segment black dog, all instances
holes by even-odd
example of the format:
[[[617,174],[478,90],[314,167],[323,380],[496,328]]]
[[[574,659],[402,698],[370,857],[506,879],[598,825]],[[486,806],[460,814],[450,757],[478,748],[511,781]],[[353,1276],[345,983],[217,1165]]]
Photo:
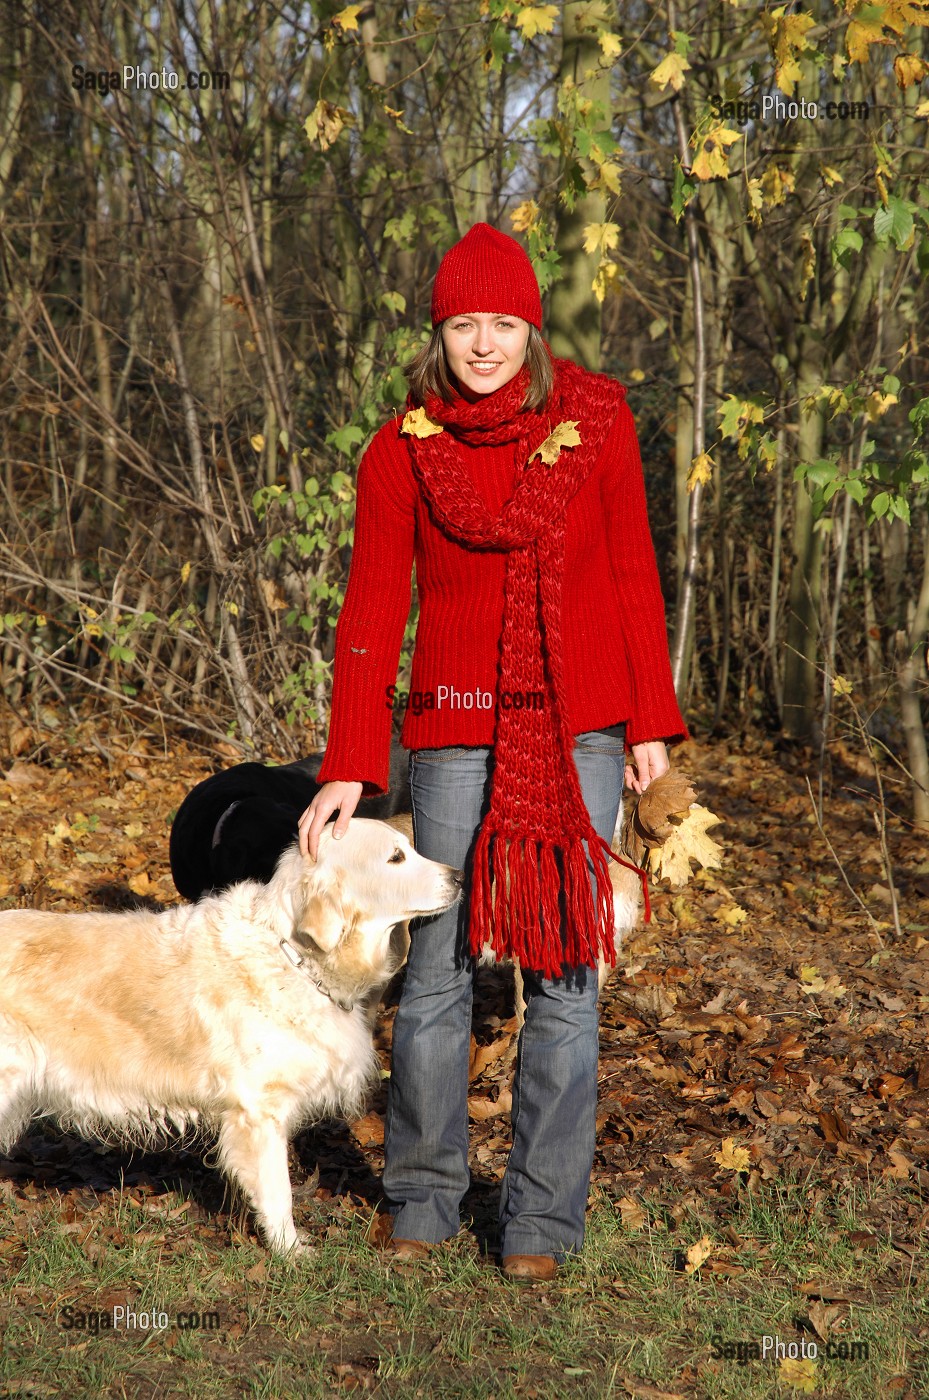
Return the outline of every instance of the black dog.
[[[297,822],[321,786],[315,780],[324,755],[320,753],[276,768],[254,762],[244,763],[207,778],[190,791],[176,814],[170,833],[169,856],[174,884],[183,898],[194,901],[206,892],[220,890],[246,878],[268,883],[282,851],[298,837]],[[392,737],[388,795],[362,799],[357,815],[378,820],[411,809],[407,751]]]

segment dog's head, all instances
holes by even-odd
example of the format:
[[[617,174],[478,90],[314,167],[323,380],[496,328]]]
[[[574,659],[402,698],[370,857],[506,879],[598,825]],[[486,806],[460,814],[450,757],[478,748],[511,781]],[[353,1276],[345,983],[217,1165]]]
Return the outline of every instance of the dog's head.
[[[305,951],[315,956],[328,973],[356,990],[388,979],[393,971],[390,932],[397,925],[417,916],[439,913],[454,904],[461,894],[463,872],[419,855],[405,835],[380,821],[353,817],[344,836],[336,840],[329,825],[321,834],[317,863],[301,855],[296,845],[283,854],[270,886],[292,918],[291,938]]]

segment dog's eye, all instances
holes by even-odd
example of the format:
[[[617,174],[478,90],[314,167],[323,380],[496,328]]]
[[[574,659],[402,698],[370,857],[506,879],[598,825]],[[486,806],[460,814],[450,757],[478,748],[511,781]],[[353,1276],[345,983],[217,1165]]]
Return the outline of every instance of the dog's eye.
[[[399,848],[397,848],[389,859],[388,863],[401,863],[405,861],[406,857],[404,852]]]

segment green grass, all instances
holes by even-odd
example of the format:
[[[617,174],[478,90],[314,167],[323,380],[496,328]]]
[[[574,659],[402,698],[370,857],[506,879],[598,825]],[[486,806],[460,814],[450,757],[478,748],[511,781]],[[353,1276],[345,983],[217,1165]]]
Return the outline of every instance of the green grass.
[[[785,1343],[816,1339],[808,1321],[811,1310],[828,1309],[834,1339],[866,1339],[869,1361],[816,1361],[810,1394],[841,1397],[929,1396],[926,1252],[893,1241],[914,1199],[895,1183],[848,1191],[839,1198],[809,1183],[763,1184],[753,1196],[743,1188],[713,1214],[696,1197],[642,1196],[645,1223],[632,1231],[603,1192],[594,1194],[584,1255],[563,1267],[555,1284],[530,1289],[506,1282],[464,1233],[425,1265],[389,1266],[362,1241],[368,1214],[343,1201],[313,1201],[298,1213],[319,1243],[312,1261],[293,1268],[280,1263],[219,1222],[167,1217],[181,1198],[167,1195],[139,1210],[125,1195],[106,1196],[83,1216],[52,1193],[37,1192],[26,1208],[11,1199],[0,1208],[0,1394],[7,1396],[249,1397],[287,1400],[359,1391],[397,1397],[586,1397],[669,1394],[735,1400],[795,1394],[776,1364],[713,1358],[714,1335],[731,1344],[777,1334]],[[165,1332],[64,1331],[58,1323],[62,1307],[106,1312],[118,1296],[136,1311],[167,1311],[171,1324]],[[173,1325],[177,1312],[218,1310],[220,1329],[188,1333]],[[708,1260],[691,1274],[684,1272],[687,1250],[703,1237],[713,1245]],[[812,1282],[821,1296],[800,1291]]]

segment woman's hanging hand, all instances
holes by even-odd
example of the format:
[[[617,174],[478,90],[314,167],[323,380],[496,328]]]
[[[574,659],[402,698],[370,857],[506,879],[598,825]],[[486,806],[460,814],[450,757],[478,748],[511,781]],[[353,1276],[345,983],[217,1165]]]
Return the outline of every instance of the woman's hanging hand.
[[[625,785],[640,795],[651,782],[669,770],[670,765],[666,746],[663,741],[658,740],[632,745],[632,765],[627,764],[625,771]]]

